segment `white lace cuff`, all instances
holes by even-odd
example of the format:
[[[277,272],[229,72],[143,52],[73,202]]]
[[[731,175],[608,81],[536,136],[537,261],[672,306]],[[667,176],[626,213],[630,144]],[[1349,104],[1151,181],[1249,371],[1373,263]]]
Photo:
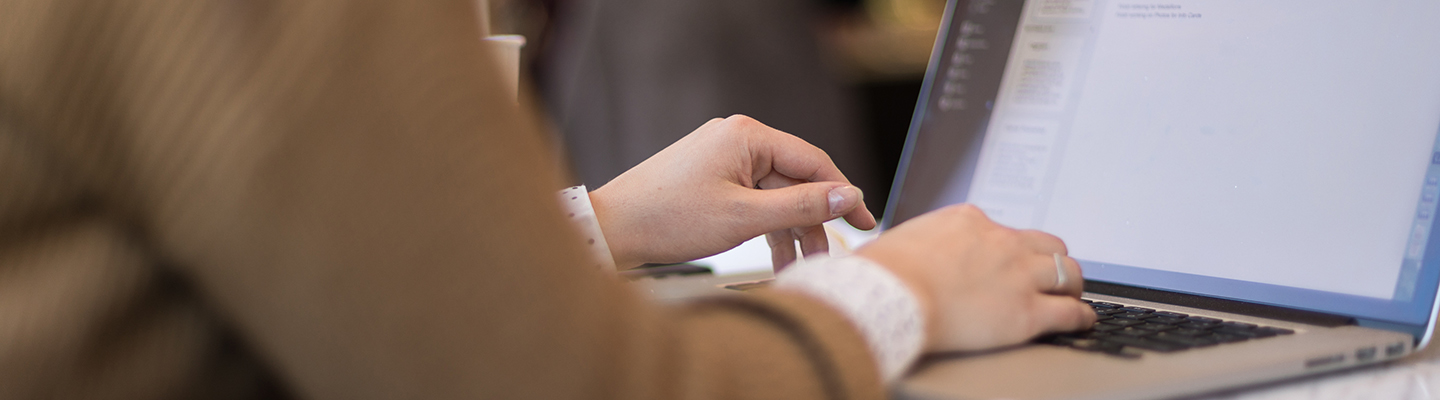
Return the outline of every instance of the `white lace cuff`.
[[[837,309],[857,326],[866,340],[879,365],[882,379],[888,383],[900,378],[921,353],[924,339],[924,320],[918,300],[908,287],[888,270],[863,257],[851,255],[833,258],[825,256],[807,258],[805,263],[791,265],[777,276],[776,288],[800,291],[815,297]]]
[[[562,208],[584,238],[587,247],[596,261],[595,268],[614,273],[617,269],[614,260],[604,236],[597,218],[586,187],[582,185],[568,188],[559,192]]]

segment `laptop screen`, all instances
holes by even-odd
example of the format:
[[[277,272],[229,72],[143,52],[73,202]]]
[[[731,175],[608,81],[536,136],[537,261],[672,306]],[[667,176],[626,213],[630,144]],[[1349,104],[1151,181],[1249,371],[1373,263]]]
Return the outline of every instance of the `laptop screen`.
[[[1436,288],[1440,246],[1431,246],[1440,174],[1440,0],[1341,1],[1337,0],[976,0],[955,2],[934,56],[886,218],[889,225],[949,204],[972,202],[1001,224],[1050,232],[1064,238],[1089,279],[1406,323],[1427,323]]]

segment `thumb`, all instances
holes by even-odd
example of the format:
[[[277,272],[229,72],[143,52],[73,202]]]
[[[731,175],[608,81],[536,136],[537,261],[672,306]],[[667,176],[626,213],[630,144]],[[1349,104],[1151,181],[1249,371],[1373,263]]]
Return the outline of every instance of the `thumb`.
[[[750,203],[755,207],[754,214],[760,232],[769,232],[784,229],[807,226],[814,226],[850,213],[863,204],[863,193],[859,188],[840,182],[815,182],[794,185],[782,188],[763,190],[752,190]]]

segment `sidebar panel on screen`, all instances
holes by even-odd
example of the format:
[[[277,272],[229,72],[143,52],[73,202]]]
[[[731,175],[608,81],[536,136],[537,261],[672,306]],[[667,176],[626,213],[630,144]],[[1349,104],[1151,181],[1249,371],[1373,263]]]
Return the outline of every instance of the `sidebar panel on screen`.
[[[936,208],[960,201],[965,196],[954,197],[943,193],[955,179],[968,180],[975,167],[974,162],[996,101],[1024,1],[964,0],[952,1],[947,12],[946,26],[937,44],[937,54],[933,55],[920,102],[913,120],[898,174],[886,212],[885,226],[892,226]]]

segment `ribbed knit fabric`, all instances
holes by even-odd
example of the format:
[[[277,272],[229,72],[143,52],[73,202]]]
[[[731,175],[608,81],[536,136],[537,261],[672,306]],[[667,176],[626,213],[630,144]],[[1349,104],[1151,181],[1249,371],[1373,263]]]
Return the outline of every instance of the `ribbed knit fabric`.
[[[676,309],[653,306],[626,286],[597,272],[554,198],[559,172],[533,116],[505,93],[494,64],[481,49],[470,1],[0,0],[0,399],[241,399],[287,397],[330,399],[561,399],[879,398],[883,393],[863,337],[843,316],[805,295],[781,293],[719,299]]]
[[[843,257],[820,256],[806,259],[805,263],[790,266],[777,276],[775,287],[800,291],[816,297],[845,314],[863,334],[879,364],[881,377],[888,382],[898,381],[921,354],[925,336],[925,320],[915,295],[900,279],[883,267],[861,256],[852,255]]]

